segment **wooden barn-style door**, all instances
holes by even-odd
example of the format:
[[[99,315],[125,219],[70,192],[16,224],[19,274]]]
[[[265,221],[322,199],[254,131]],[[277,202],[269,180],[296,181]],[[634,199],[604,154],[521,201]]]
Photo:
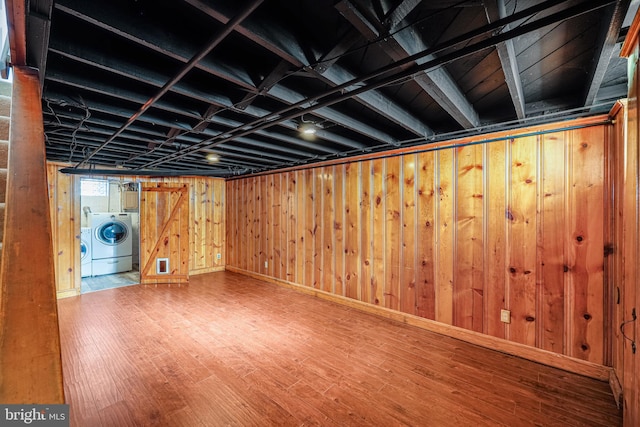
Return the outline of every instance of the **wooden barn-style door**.
[[[141,191],[140,210],[140,284],[176,283],[188,283],[189,255],[189,248],[188,223],[189,219],[188,186],[184,184],[160,183],[142,183]]]

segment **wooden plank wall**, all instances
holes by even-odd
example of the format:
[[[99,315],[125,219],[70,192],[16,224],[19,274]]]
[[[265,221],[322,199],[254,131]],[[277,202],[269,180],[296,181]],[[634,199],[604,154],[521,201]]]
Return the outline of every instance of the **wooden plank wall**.
[[[128,176],[115,178],[124,182],[151,182],[184,183],[189,185],[189,212],[190,216],[189,239],[189,275],[224,270],[226,260],[225,243],[225,183],[223,179],[196,177],[168,178],[155,178]],[[54,249],[57,256],[56,265],[57,292],[59,297],[71,296],[79,293],[81,280],[80,273],[80,252],[79,248],[80,230],[80,176],[65,175],[58,171],[67,166],[54,163],[47,163],[47,171],[52,223],[54,227]],[[103,176],[97,177],[93,178],[109,179]]]
[[[603,269],[605,181],[609,126],[603,124],[509,139],[432,151],[416,152],[226,181],[228,266],[282,280],[486,334],[600,364],[610,364],[610,351],[604,345],[610,310],[606,305]],[[500,322],[500,309],[511,310],[510,324]]]

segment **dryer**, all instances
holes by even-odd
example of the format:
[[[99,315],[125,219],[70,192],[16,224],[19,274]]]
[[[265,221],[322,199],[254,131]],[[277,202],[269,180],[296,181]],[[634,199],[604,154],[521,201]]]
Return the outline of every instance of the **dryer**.
[[[92,275],[102,275],[128,271],[132,270],[132,225],[130,213],[91,213],[92,247]]]
[[[80,244],[81,256],[81,277],[85,277],[92,276],[92,235],[90,227],[82,227],[81,230]]]

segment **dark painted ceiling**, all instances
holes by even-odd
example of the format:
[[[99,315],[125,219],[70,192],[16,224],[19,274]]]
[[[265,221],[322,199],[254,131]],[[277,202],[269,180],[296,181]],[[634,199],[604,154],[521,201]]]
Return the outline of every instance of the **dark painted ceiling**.
[[[27,56],[30,64],[40,69],[43,88],[42,103],[48,160],[68,162],[76,169],[112,169],[116,171],[168,175],[234,176],[416,145],[456,137],[605,112],[627,92],[626,61],[618,56],[634,8],[629,1],[434,0],[430,1],[354,0],[171,0],[31,0],[27,17]],[[298,128],[315,124],[317,133],[304,137]]]

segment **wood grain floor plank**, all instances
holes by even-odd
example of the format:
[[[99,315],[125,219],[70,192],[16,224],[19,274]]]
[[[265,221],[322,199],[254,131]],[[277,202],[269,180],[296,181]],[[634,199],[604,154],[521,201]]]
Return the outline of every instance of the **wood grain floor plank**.
[[[607,384],[480,347],[234,273],[224,272],[193,276],[189,286],[140,285],[110,289],[58,301],[66,398],[71,407],[71,426],[205,426],[228,425],[255,426],[355,425],[512,426],[620,426],[622,420]]]

